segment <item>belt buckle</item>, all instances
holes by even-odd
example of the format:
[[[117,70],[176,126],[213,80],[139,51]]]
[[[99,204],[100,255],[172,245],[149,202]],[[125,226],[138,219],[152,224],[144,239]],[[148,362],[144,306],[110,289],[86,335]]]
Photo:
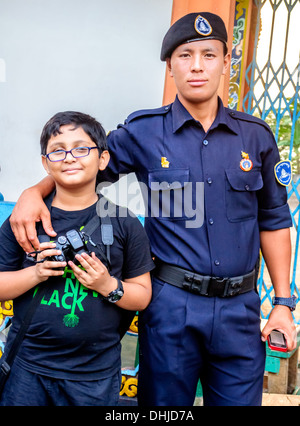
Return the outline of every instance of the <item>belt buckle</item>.
[[[231,297],[235,296],[239,294],[242,287],[243,281],[243,277],[241,276],[242,277],[232,278],[228,278],[226,283],[225,286],[223,297]]]
[[[188,273],[188,272],[184,274],[184,280],[182,284],[183,289],[190,292],[191,291],[191,287],[194,281],[194,274],[192,273]]]
[[[182,285],[185,290],[197,295],[208,296],[208,289],[210,282],[210,277],[203,277],[199,278],[196,274],[187,272],[184,276],[184,280]]]

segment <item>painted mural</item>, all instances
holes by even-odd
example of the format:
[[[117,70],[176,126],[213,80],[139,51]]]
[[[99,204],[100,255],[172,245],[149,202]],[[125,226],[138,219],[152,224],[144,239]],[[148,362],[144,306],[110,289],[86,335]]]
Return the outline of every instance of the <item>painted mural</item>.
[[[233,43],[231,65],[230,78],[228,107],[238,111],[241,99],[241,79],[243,75],[243,66],[244,54],[246,54],[247,49],[245,49],[246,36],[248,21],[249,2],[252,0],[236,0],[236,10],[234,28],[233,39]]]

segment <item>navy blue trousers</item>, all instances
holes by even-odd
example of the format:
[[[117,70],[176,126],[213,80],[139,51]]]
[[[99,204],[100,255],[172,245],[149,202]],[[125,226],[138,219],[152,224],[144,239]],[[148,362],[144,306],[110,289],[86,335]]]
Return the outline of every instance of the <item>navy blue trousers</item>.
[[[25,370],[19,366],[15,362],[5,386],[0,399],[0,406],[113,406],[118,405],[121,375],[120,372],[111,377],[93,381],[76,381],[56,379],[33,373]]]
[[[195,295],[168,284],[164,284],[157,279],[153,279],[153,296],[151,304],[139,317],[140,345],[140,356],[138,397],[140,406],[192,406],[194,402],[198,381],[202,383],[204,406],[257,406],[261,405],[265,364],[265,344],[261,342],[260,323],[260,298],[254,290],[244,294],[229,298],[211,298]]]

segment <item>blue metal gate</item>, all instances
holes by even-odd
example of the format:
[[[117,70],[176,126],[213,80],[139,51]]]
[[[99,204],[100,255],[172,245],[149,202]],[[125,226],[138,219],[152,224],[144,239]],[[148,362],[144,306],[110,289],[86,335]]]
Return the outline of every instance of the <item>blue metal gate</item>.
[[[270,125],[275,135],[282,159],[288,159],[292,162],[293,174],[293,181],[287,189],[290,208],[293,220],[292,238],[293,250],[291,285],[292,293],[300,297],[299,285],[300,268],[298,260],[299,252],[300,224],[299,220],[300,212],[300,98],[299,94],[300,82],[300,0],[253,0],[257,10],[257,22],[255,36],[254,50],[252,62],[246,71],[246,80],[249,90],[243,101],[243,110],[248,113],[260,117]],[[262,302],[262,318],[268,318],[272,307],[273,288],[271,284],[263,261],[258,284]],[[300,324],[300,303],[295,313],[295,321]]]

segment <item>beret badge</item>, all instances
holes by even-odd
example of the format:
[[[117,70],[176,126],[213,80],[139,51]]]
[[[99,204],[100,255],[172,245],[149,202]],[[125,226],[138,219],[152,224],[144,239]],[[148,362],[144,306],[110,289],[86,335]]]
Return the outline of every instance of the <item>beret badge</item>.
[[[198,33],[203,36],[209,36],[212,32],[212,28],[208,21],[203,17],[200,15],[199,14],[195,20],[195,29],[197,32]]]

